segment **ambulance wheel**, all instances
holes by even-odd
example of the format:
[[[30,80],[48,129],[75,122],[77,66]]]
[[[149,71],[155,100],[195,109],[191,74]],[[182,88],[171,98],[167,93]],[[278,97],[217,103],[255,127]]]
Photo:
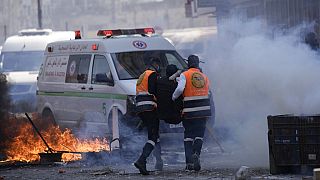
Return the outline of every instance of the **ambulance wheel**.
[[[57,125],[55,119],[51,110],[47,108],[43,110],[42,114],[41,118],[42,116],[42,120],[46,128],[52,125],[56,126]]]

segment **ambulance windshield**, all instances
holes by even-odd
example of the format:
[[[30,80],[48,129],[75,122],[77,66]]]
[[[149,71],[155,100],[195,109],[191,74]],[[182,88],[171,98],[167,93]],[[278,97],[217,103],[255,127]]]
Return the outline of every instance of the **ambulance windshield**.
[[[112,54],[113,60],[120,80],[134,79],[138,79],[138,78],[145,70],[149,61],[150,57],[156,57],[160,58],[161,62],[160,69],[161,67],[161,76],[165,75],[166,67],[168,64],[172,64],[176,65],[179,69],[183,69],[187,68],[187,66],[185,62],[181,56],[175,51],[155,50],[157,51],[144,51],[128,52],[124,52]]]
[[[44,52],[42,51],[25,51],[23,52],[2,52],[1,57],[1,71],[4,72],[27,71],[38,71],[41,64],[44,56]]]

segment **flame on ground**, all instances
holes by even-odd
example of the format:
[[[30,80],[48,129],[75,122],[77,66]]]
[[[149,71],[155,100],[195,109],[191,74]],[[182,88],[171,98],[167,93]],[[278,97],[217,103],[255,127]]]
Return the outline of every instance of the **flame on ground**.
[[[16,124],[15,134],[6,145],[6,149],[5,152],[7,156],[7,161],[19,161],[30,162],[39,161],[40,157],[37,153],[42,153],[48,150],[44,143],[39,136],[35,131],[30,123],[26,123],[28,119],[22,118],[15,118]],[[45,131],[41,131],[42,136],[53,150],[60,151],[87,152],[109,151],[109,145],[106,139],[99,139],[97,138],[92,140],[84,139],[79,139],[75,137],[72,133],[70,129],[60,130],[58,126],[53,126],[48,127]],[[65,153],[61,156],[63,161],[70,161],[82,159],[80,154]],[[39,120],[39,118],[34,118],[35,120]]]

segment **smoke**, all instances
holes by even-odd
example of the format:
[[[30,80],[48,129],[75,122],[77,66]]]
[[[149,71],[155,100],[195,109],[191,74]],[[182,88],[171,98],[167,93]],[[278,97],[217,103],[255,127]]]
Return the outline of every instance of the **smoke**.
[[[267,116],[279,114],[315,114],[319,113],[320,101],[320,65],[319,56],[306,45],[301,42],[300,28],[293,29],[285,33],[278,31],[278,33],[268,32],[262,22],[258,20],[254,20],[246,22],[242,22],[236,19],[230,19],[219,27],[217,37],[213,37],[204,57],[207,58],[205,72],[209,75],[214,93],[214,97],[216,108],[216,125],[217,129],[226,129],[228,133],[224,133],[224,139],[227,139],[224,144],[225,148],[233,153],[234,162],[256,166],[268,166]]]

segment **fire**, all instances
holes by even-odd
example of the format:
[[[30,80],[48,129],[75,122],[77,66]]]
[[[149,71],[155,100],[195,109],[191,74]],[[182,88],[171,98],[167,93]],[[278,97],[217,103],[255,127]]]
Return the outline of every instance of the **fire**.
[[[39,136],[34,130],[31,124],[27,122],[27,119],[21,117],[13,120],[18,122],[14,123],[17,126],[15,130],[14,136],[8,143],[7,141],[5,152],[7,156],[7,161],[19,161],[30,162],[39,161],[40,157],[37,153],[43,153],[49,150]],[[106,139],[99,139],[97,138],[92,140],[86,139],[79,139],[75,137],[72,133],[70,129],[60,130],[58,126],[50,126],[44,131],[40,131],[43,137],[51,149],[58,151],[86,152],[109,151],[109,145]],[[62,156],[62,161],[68,161],[77,160],[81,159],[81,154],[65,153]],[[32,118],[35,120],[39,121],[39,118]],[[32,116],[35,117],[35,115]]]

